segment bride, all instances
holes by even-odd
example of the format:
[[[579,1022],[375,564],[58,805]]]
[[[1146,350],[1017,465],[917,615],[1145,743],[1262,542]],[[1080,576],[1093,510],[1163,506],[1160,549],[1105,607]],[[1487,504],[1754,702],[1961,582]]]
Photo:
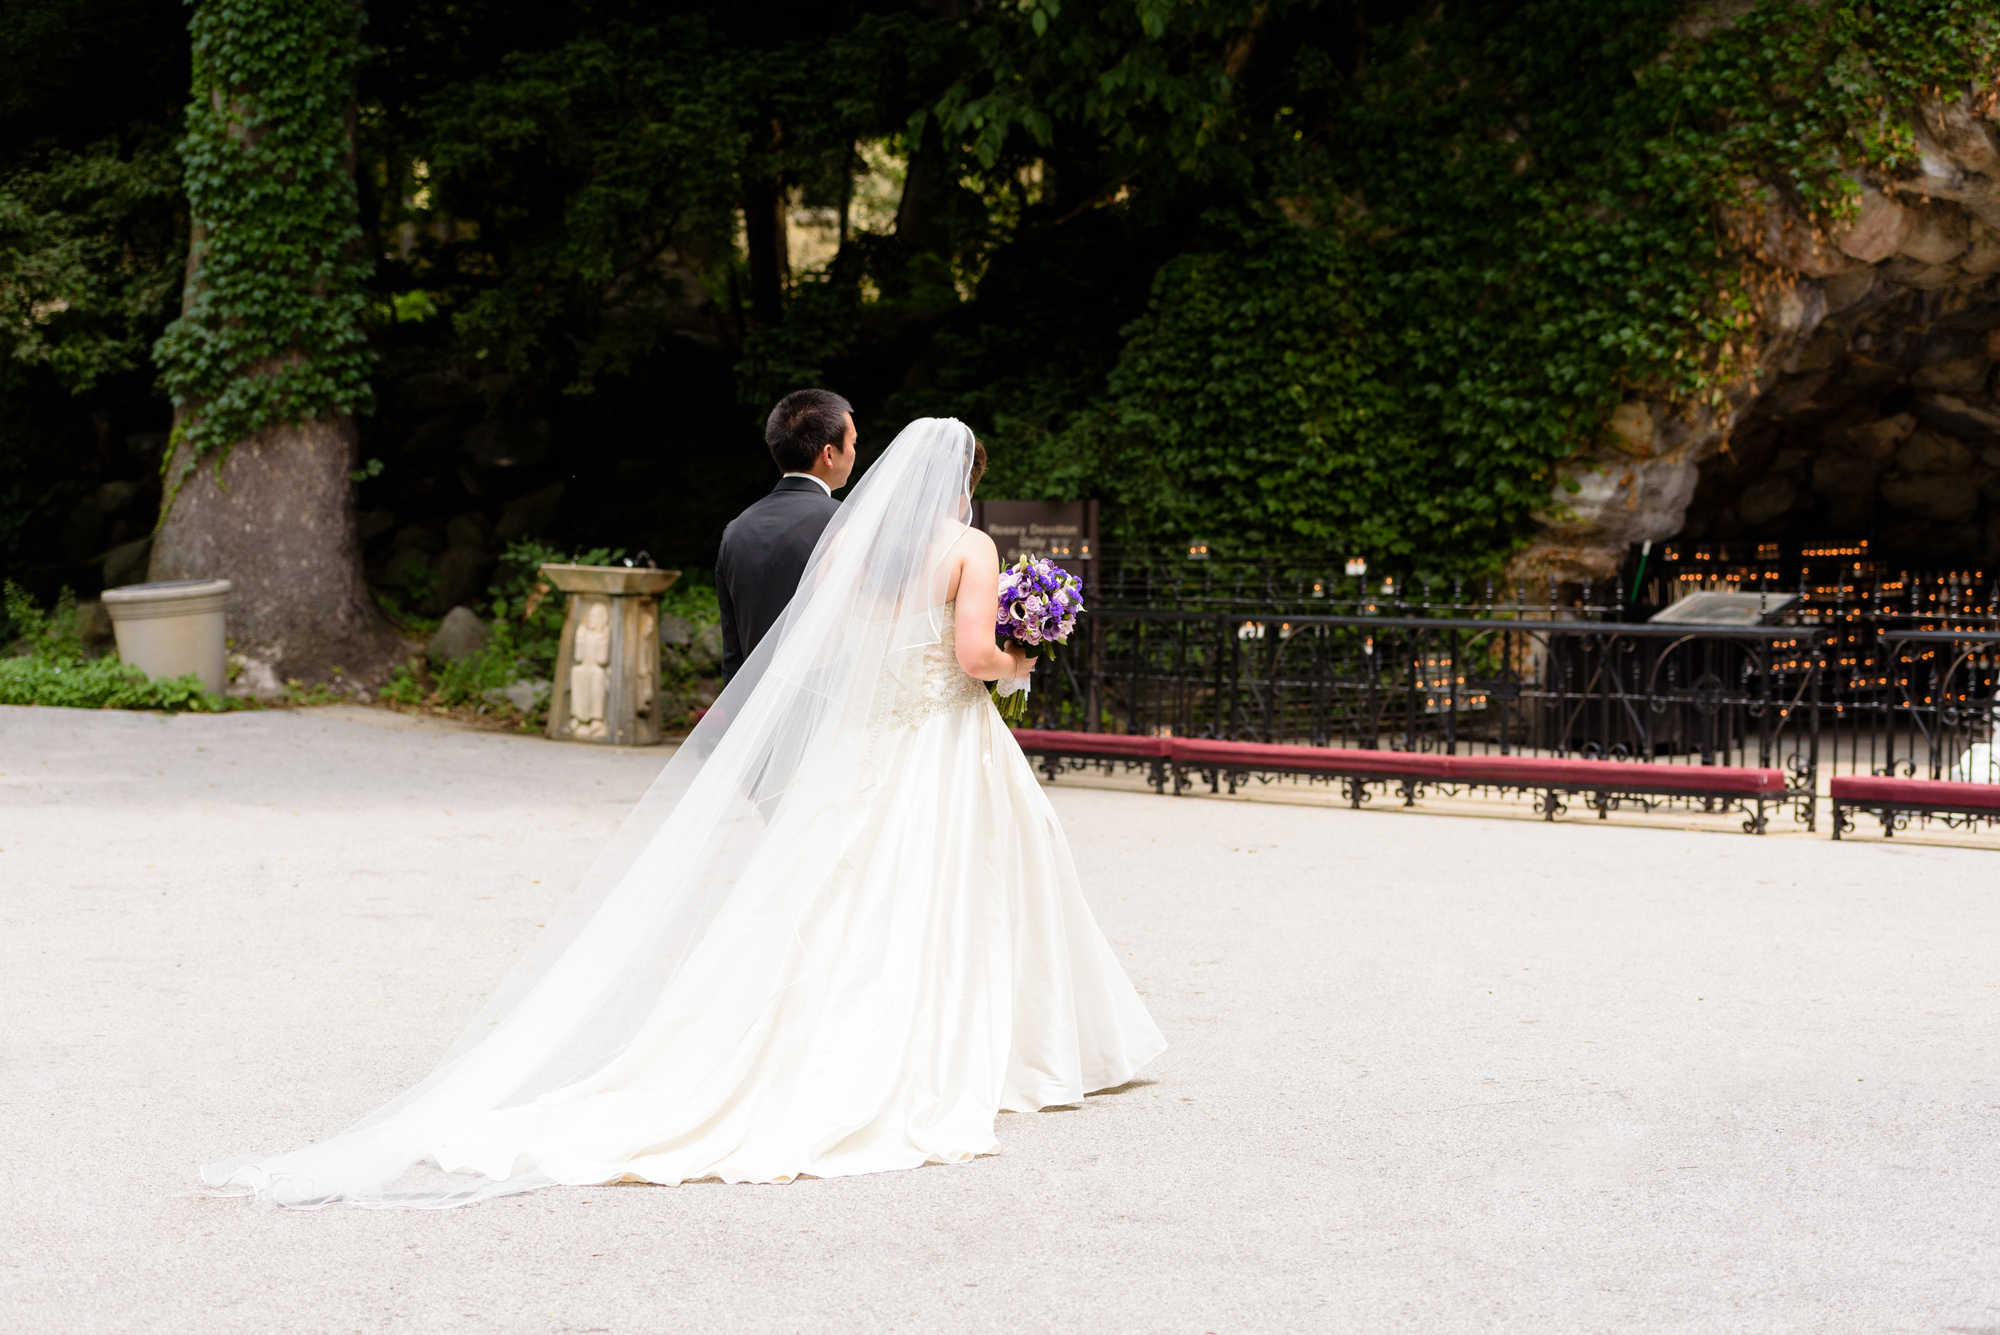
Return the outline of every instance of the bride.
[[[994,643],[999,564],[993,541],[966,522],[984,451],[956,419],[923,419],[909,425],[855,487],[821,538],[791,605],[676,754],[519,966],[427,1079],[340,1136],[291,1153],[212,1164],[202,1177],[283,1206],[445,1207],[559,1183],[727,1181],[771,1183],[960,1162],[997,1151],[995,1114],[1061,1105],[1125,1082],[1166,1046],[1085,905],[1058,819],[982,684],[1033,667]]]

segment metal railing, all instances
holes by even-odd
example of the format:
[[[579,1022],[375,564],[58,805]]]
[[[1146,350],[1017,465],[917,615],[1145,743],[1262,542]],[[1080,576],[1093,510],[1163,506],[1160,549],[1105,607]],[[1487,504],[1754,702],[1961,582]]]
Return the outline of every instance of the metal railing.
[[[1990,598],[1918,599],[1901,588],[1894,603],[1806,597],[1775,626],[1649,625],[1610,585],[1526,588],[1413,588],[1270,567],[1192,569],[1107,566],[1096,573],[1093,606],[1070,643],[1037,674],[1027,726],[1288,744],[1462,754],[1485,753],[1783,769],[1795,815],[1812,824],[1825,779],[1838,772],[2000,781],[1990,766],[2000,670],[2000,628]]]

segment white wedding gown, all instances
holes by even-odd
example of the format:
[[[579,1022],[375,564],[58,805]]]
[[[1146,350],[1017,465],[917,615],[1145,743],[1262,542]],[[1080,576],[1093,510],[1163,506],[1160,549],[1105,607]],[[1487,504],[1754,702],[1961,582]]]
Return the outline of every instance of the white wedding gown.
[[[996,1113],[1065,1104],[1125,1082],[1166,1046],[1083,901],[1067,845],[1051,805],[980,684],[956,663],[953,607],[943,604],[946,558],[968,523],[973,434],[953,419],[919,419],[872,465],[827,526],[789,608],[675,754],[542,933],[429,1076],[340,1135],[288,1152],[209,1164],[203,1180],[290,1207],[442,1208],[559,1183],[776,1182],[958,1162],[996,1151]]]
[[[886,675],[869,723],[874,755],[815,756],[771,819],[775,827],[631,1046],[592,1077],[521,1106],[479,1115],[432,1151],[443,1170],[505,1179],[527,1164],[558,1183],[726,1181],[772,1183],[959,1162],[997,1151],[995,1113],[1077,1103],[1088,1092],[1121,1085],[1167,1046],[1087,908],[1057,816],[981,684],[957,666],[948,607],[941,641],[908,651],[909,670]],[[854,823],[827,822],[812,785],[848,783],[863,764],[877,771],[870,802]]]

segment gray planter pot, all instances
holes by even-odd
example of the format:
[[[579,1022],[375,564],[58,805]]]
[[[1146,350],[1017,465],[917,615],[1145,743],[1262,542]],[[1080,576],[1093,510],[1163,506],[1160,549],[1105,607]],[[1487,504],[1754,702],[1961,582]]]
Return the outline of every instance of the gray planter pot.
[[[139,584],[105,590],[101,601],[111,617],[119,658],[155,677],[177,677],[193,672],[209,691],[220,695],[226,683],[226,642],[225,603],[232,584],[226,578]]]

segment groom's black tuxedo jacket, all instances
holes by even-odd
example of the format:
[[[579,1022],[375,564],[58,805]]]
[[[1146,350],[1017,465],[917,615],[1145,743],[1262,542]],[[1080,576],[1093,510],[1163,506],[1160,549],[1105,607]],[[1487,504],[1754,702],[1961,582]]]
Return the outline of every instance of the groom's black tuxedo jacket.
[[[715,570],[724,644],[724,678],[731,678],[780,616],[796,590],[814,546],[840,505],[811,477],[781,477],[772,491],[749,507],[724,529]]]

